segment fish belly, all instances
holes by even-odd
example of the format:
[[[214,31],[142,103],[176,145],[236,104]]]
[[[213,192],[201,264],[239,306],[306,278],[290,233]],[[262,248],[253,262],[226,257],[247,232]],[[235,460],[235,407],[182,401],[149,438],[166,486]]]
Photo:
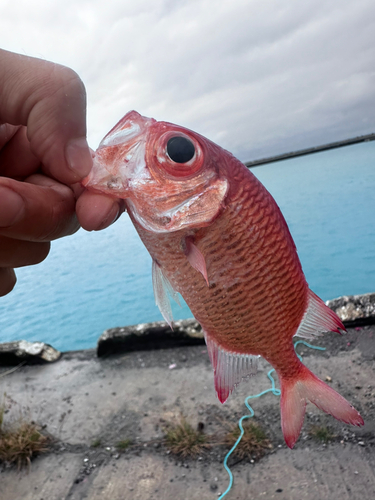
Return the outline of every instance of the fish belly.
[[[308,286],[304,277],[294,244],[282,214],[271,196],[245,167],[242,180],[237,181],[228,198],[226,208],[210,226],[188,232],[182,231],[166,234],[154,234],[143,229],[134,221],[141,238],[152,256],[160,266],[175,290],[181,293],[192,312],[204,329],[222,348],[232,352],[261,355],[268,359],[277,357],[280,350],[290,351],[291,339],[295,333],[306,309]],[[185,255],[183,242],[187,235],[193,238],[195,244],[205,258],[209,287],[202,275],[190,265]]]

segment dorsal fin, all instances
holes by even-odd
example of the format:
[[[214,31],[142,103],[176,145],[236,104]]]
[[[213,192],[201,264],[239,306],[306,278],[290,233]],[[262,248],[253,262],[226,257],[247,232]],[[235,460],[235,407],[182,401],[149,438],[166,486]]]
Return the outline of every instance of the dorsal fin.
[[[152,275],[153,287],[155,302],[159,309],[162,315],[173,331],[173,317],[170,300],[168,294],[180,305],[178,297],[178,293],[174,290],[168,279],[165,277],[159,264],[153,259],[152,262]]]
[[[215,388],[220,402],[224,403],[235,387],[244,379],[256,373],[257,369],[259,356],[247,354],[241,354],[227,351],[218,345],[210,336],[205,333],[205,339],[207,346],[209,357],[214,370],[214,374]]]
[[[325,305],[323,301],[313,292],[309,289],[308,301],[308,305],[305,313],[295,335],[304,338],[313,338],[322,335],[323,332],[333,331],[334,332],[347,331],[341,321],[335,313]]]

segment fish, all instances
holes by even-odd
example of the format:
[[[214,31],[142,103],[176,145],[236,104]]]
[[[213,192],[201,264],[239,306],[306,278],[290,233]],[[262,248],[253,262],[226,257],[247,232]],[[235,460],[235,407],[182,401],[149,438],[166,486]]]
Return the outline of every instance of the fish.
[[[340,421],[357,426],[365,424],[361,415],[348,401],[309,370],[296,355],[293,340],[294,336],[310,339],[329,331],[340,333],[346,329],[340,320],[308,286],[286,221],[272,196],[247,167],[230,153],[206,138],[181,126],[145,117],[131,110],[104,137],[94,155],[92,171],[82,184],[89,190],[123,199],[128,213],[140,237],[152,258],[152,275],[155,300],[165,320],[172,326],[171,298],[183,297],[197,321],[201,324],[214,374],[215,389],[220,402],[224,403],[237,385],[255,373],[260,355],[272,365],[279,378],[281,394],[280,400],[281,426],[286,444],[292,449],[300,434],[308,401]]]

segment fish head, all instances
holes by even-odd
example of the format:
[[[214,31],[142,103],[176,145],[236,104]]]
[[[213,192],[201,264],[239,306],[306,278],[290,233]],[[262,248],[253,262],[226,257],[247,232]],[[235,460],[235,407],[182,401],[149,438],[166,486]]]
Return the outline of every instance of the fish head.
[[[111,131],[104,137],[94,155],[92,171],[83,183],[87,189],[119,198],[125,199],[127,208],[137,222],[146,230],[162,233],[207,226],[216,218],[224,207],[223,203],[228,191],[228,181],[225,167],[225,155],[231,155],[204,137],[180,126],[144,117],[133,110],[125,115]]]

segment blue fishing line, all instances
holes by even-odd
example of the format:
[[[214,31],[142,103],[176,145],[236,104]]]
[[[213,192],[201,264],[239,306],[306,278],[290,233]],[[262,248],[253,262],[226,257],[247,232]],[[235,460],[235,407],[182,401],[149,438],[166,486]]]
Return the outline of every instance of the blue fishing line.
[[[316,350],[320,350],[322,351],[326,350],[326,348],[312,345],[304,341],[300,340],[299,340],[294,344],[294,348],[296,348],[298,344],[303,344],[308,347]],[[297,353],[296,353],[301,362],[302,360],[302,356]]]
[[[267,389],[256,395],[250,395],[243,401],[249,412],[251,414],[242,416],[239,421],[238,424],[240,431],[240,435],[233,446],[227,454],[224,459],[223,465],[227,472],[229,476],[229,484],[225,492],[218,497],[218,500],[222,500],[229,492],[233,485],[233,475],[228,465],[228,460],[231,455],[234,451],[240,442],[244,434],[244,429],[242,423],[245,420],[254,417],[254,411],[248,402],[251,399],[260,397],[267,393],[272,392],[276,397],[281,395],[280,389],[277,389],[275,385],[275,381],[272,374],[276,369],[271,369],[267,375],[271,382],[271,388]],[[304,341],[300,340],[294,343],[294,347],[296,350],[297,345],[302,344],[310,348],[318,350],[325,350],[325,348],[311,345]],[[303,357],[297,353],[296,353],[301,362]]]

